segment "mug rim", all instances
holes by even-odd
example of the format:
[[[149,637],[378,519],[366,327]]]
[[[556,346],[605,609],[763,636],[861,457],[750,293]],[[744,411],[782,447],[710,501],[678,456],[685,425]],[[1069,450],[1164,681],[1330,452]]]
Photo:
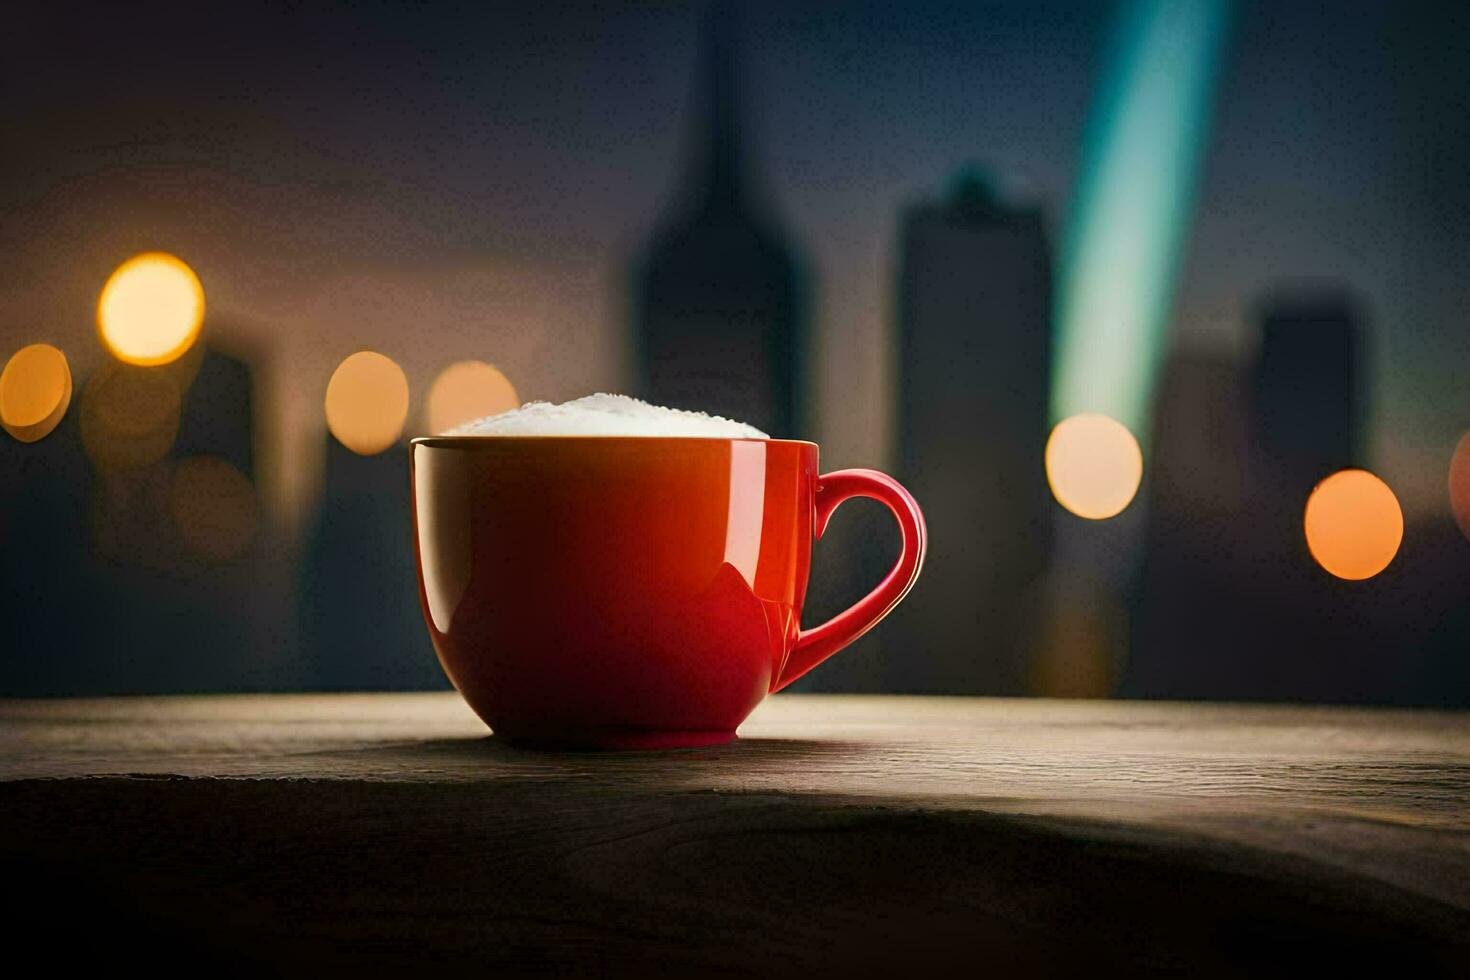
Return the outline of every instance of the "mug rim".
[[[494,442],[546,442],[551,441],[570,442],[637,442],[641,443],[672,442],[722,443],[745,442],[807,446],[819,448],[817,443],[807,440],[745,437],[663,436],[572,435],[439,435],[412,437],[408,445],[415,446],[421,445],[431,448],[469,448]]]

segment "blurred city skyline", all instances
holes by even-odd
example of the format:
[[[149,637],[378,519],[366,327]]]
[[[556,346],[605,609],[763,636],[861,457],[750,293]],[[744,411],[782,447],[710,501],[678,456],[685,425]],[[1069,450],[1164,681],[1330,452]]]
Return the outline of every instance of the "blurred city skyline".
[[[377,348],[404,366],[412,395],[407,434],[423,433],[429,383],[450,362],[475,357],[499,365],[526,400],[628,389],[628,261],[665,212],[690,148],[695,8],[577,5],[567,8],[201,12],[180,6],[141,11],[129,26],[27,10],[13,23],[14,53],[0,69],[10,140],[0,171],[0,337],[10,349],[41,340],[63,347],[79,380],[102,361],[92,319],[98,289],[115,266],[134,253],[159,248],[182,256],[201,276],[209,299],[208,340],[258,351],[265,485],[275,512],[299,522],[321,475],[322,395],[333,368],[357,348]],[[1416,518],[1443,514],[1449,455],[1470,414],[1470,349],[1458,317],[1470,304],[1453,266],[1470,201],[1458,178],[1470,144],[1463,112],[1465,15],[1445,5],[1364,5],[1326,19],[1303,5],[1238,4],[1173,322],[1174,345],[1244,356],[1254,304],[1283,282],[1332,281],[1351,287],[1372,326],[1367,458]],[[894,457],[892,343],[897,223],[903,207],[938,193],[962,164],[976,161],[1041,209],[1054,233],[1065,216],[1112,4],[751,6],[742,13],[742,71],[753,174],[805,259],[812,286],[814,416],[800,434],[822,442],[826,466],[888,464]]]

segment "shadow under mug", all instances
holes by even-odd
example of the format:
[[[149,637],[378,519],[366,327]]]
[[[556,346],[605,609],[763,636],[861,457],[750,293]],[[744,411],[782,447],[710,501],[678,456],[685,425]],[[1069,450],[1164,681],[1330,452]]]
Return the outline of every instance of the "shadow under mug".
[[[529,743],[606,748],[657,748],[708,745],[727,741],[757,705],[869,630],[903,598],[918,576],[927,544],[923,515],[911,495],[892,478],[866,469],[818,475],[818,446],[802,441],[686,438],[466,437],[414,438],[410,449],[420,596],[433,643],[446,673],[471,707],[498,736]],[[902,529],[902,554],[883,581],[855,605],[818,627],[799,628],[813,546],[838,504],[851,497],[870,497],[887,505]]]

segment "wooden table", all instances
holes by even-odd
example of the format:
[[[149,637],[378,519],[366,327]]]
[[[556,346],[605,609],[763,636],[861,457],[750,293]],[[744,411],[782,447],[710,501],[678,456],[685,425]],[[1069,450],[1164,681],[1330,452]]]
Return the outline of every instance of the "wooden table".
[[[549,754],[500,745],[452,694],[411,695],[256,696],[0,702],[0,828],[12,953],[36,949],[49,965],[180,967],[216,972],[340,972],[739,974],[886,974],[932,968],[1164,972],[1218,975],[1390,968],[1398,975],[1470,974],[1470,715],[1335,708],[781,695],[766,702],[732,746],[670,753]]]

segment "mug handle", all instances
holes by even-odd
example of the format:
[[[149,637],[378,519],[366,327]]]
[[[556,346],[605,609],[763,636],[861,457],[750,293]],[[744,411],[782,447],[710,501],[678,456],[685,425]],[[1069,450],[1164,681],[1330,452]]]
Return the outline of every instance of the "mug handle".
[[[911,494],[894,479],[880,472],[864,469],[849,469],[818,476],[815,494],[814,537],[820,539],[832,514],[843,501],[856,497],[867,497],[883,503],[899,523],[903,544],[898,560],[884,579],[874,589],[852,606],[821,625],[800,632],[779,680],[771,687],[772,693],[781,690],[835,653],[863,635],[887,615],[906,595],[920,574],[927,546],[927,530],[921,509]]]

